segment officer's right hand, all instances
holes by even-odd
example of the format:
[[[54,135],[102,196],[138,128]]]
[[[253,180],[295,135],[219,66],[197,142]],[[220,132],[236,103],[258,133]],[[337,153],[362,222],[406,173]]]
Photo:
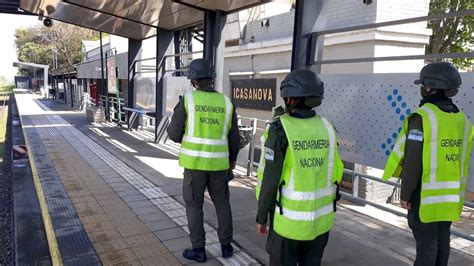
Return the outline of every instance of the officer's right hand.
[[[268,230],[266,224],[259,224],[257,223],[256,225],[257,233],[262,236],[266,235],[268,232]]]
[[[411,203],[407,201],[400,200],[400,203],[401,207],[408,210],[411,209]]]

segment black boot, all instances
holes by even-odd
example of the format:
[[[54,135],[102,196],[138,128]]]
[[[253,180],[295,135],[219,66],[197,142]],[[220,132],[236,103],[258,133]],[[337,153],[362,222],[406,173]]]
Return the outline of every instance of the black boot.
[[[229,245],[225,245],[221,246],[222,256],[224,258],[229,258],[233,256],[233,248],[231,244],[227,244]]]
[[[205,253],[205,248],[196,248],[194,249],[185,249],[182,255],[183,255],[184,258],[191,260],[193,260],[200,263],[206,262],[207,258],[206,251]]]

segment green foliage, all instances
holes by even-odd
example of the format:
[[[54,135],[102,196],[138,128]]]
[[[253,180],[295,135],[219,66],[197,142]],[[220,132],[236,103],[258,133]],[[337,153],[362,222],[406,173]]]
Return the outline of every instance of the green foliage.
[[[429,22],[427,26],[434,31],[426,48],[426,54],[463,53],[469,52],[474,46],[474,40],[473,36],[474,32],[474,16],[466,16],[462,17],[448,18]],[[429,13],[430,15],[474,9],[474,0],[431,0]],[[453,59],[453,64],[460,68],[467,68],[472,66],[472,58],[468,58],[466,59]]]
[[[14,84],[2,75],[0,75],[0,92],[12,92],[15,86]]]
[[[17,50],[17,55],[19,60],[25,62],[29,62],[48,65],[53,69],[53,50],[57,50],[59,68],[68,68],[81,61],[83,57],[82,44],[82,40],[88,40],[98,38],[99,33],[95,31],[56,21],[53,26],[49,28],[45,27],[36,27],[20,28],[15,31],[15,43]]]

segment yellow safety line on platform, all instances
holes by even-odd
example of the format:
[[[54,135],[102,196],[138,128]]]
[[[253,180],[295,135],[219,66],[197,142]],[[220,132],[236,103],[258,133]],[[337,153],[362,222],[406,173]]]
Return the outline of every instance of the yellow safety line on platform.
[[[20,114],[19,115],[26,146],[27,146],[27,150],[35,188],[40,206],[41,211],[47,238],[52,264],[55,266],[63,266],[61,255],[58,246],[57,241],[53,227],[46,200],[44,194],[39,176],[36,165],[33,159],[33,155],[31,151],[29,143],[25,129],[23,127],[23,120]]]

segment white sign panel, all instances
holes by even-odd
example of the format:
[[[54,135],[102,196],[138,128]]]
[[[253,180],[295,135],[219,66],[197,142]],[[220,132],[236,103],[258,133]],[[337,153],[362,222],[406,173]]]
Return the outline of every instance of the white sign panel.
[[[166,95],[166,99],[163,99],[163,104],[165,108],[165,116],[171,116],[174,108],[178,102],[180,97],[193,90],[189,80],[185,77],[173,77],[164,77],[164,94]]]

